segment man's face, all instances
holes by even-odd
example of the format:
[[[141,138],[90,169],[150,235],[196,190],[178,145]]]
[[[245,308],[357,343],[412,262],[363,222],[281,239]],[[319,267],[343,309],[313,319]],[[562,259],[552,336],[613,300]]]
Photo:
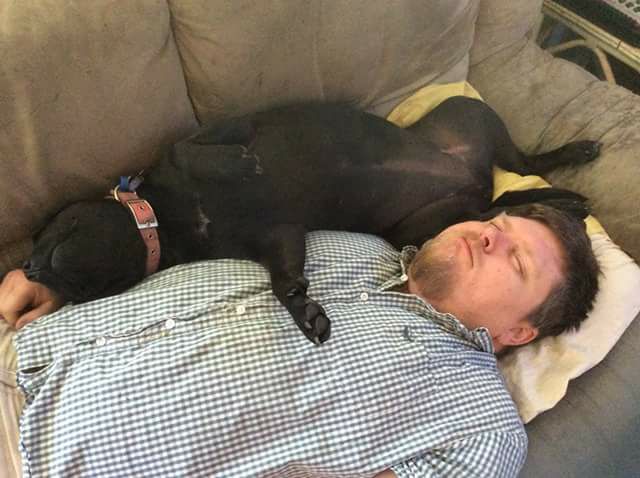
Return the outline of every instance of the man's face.
[[[546,225],[534,220],[502,214],[487,222],[471,221],[457,224],[446,229],[435,238],[424,244],[411,264],[409,271],[409,290],[425,299],[439,311],[452,313],[470,330],[480,327],[486,327],[493,338],[494,347],[498,352],[506,346],[524,344],[534,339],[538,331],[524,318],[545,300],[550,292],[562,279],[563,250],[559,241]]]

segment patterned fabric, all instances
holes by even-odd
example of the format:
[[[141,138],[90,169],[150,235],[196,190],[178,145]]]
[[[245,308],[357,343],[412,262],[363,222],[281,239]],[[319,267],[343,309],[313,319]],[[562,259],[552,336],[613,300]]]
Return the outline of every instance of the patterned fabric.
[[[438,313],[419,298],[390,289],[406,281],[405,264],[413,250],[397,251],[382,240],[371,236],[323,231],[307,235],[306,275],[310,282],[309,295],[322,304],[332,321],[332,338],[319,348],[307,341],[272,294],[266,270],[250,261],[222,260],[179,266],[155,275],[122,295],[63,309],[27,326],[15,338],[19,362],[18,380],[28,399],[21,421],[21,445],[26,476],[175,477],[369,477],[391,466],[399,477],[447,476],[516,477],[526,455],[527,438],[515,407],[502,382],[486,329],[469,331],[452,316]]]

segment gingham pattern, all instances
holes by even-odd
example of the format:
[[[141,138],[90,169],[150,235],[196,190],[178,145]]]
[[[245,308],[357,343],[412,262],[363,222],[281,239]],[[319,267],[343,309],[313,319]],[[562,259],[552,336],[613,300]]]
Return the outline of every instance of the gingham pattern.
[[[43,477],[310,477],[369,477],[391,466],[399,477],[446,476],[508,477],[517,475],[526,454],[526,434],[498,371],[486,330],[469,331],[451,316],[438,313],[416,297],[388,290],[405,280],[403,255],[373,236],[318,231],[307,236],[306,276],[312,282],[308,293],[322,304],[332,321],[332,338],[319,348],[307,341],[271,293],[267,274],[259,265],[246,261],[221,260],[179,266],[155,275],[123,295],[63,309],[28,326],[15,337],[19,360],[18,378],[29,402],[21,419],[21,444],[26,476]]]

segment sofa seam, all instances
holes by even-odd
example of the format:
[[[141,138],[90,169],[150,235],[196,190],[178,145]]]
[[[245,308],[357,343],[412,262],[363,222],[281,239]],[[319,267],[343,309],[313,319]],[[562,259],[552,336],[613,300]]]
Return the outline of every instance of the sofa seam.
[[[181,72],[188,100],[194,117],[199,126],[201,126],[201,121],[197,113],[190,87],[186,74],[184,66],[184,60],[181,49],[176,37],[174,25],[174,17],[171,5],[171,0],[165,0],[165,4],[169,15],[169,32],[167,40],[170,38],[175,46],[178,57]]]

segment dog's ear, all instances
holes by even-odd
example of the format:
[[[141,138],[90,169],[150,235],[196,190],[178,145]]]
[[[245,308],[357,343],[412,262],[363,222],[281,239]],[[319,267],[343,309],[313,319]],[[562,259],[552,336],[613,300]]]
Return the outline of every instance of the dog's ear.
[[[49,213],[43,218],[37,222],[31,230],[31,237],[34,243],[38,241],[39,238],[47,228],[53,221],[65,208],[62,208],[52,213]]]
[[[490,210],[482,217],[492,217],[501,212],[511,207],[534,203],[538,203],[546,205],[562,211],[577,219],[584,220],[590,213],[590,209],[587,203],[587,198],[577,193],[564,189],[551,187],[549,188],[541,188],[518,191],[508,191],[504,193],[492,202]]]

